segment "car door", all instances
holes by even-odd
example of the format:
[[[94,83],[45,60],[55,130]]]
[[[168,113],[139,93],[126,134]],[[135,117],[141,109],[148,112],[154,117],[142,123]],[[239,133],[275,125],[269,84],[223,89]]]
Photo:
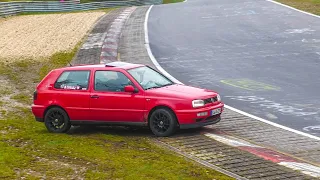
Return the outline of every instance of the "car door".
[[[92,90],[91,91],[90,110],[93,120],[99,121],[120,122],[144,122],[145,104],[145,99],[143,91],[135,92],[124,92],[124,86],[128,85],[132,85],[137,88],[138,87],[134,86],[133,79],[127,76],[124,72],[112,70],[96,70],[94,73]]]
[[[90,74],[90,70],[67,70],[63,71],[54,84],[55,100],[56,101],[52,103],[58,105],[64,108],[67,112],[69,116],[70,120],[88,120],[90,107],[89,108],[90,98],[90,92],[88,87],[89,85]]]

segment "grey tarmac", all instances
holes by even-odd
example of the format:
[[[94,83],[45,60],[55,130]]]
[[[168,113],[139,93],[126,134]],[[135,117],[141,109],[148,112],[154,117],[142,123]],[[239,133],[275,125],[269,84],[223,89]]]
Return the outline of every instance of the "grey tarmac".
[[[155,138],[168,146],[177,150],[188,157],[192,156],[192,159],[197,159],[204,164],[210,164],[210,167],[218,166],[226,171],[236,174],[248,179],[314,179],[307,175],[279,165],[253,155],[249,153],[224,144],[202,135],[203,131],[217,131],[226,133],[243,139],[248,140],[252,143],[279,151],[290,155],[295,158],[299,157],[301,160],[315,164],[319,164],[320,154],[320,142],[316,140],[312,139],[269,125],[227,109],[223,115],[222,120],[218,124],[203,128],[187,131],[183,131],[179,132],[174,136],[170,138]],[[145,35],[143,27],[146,13],[149,7],[138,7],[131,15],[122,29],[118,50],[119,60],[122,61],[147,64],[153,67],[155,67],[151,61],[145,47]],[[98,56],[97,59],[93,58],[89,59],[84,63],[92,64],[99,60]],[[102,48],[100,46],[100,54]],[[308,156],[311,152],[312,156]]]
[[[230,106],[282,125],[320,137],[320,100],[319,96],[320,80],[320,18],[302,13],[265,0],[189,0],[183,3],[155,6],[151,9],[148,24],[150,45],[153,54],[161,66],[174,77],[185,84],[192,85],[215,90],[221,94],[225,103]]]
[[[244,139],[251,138],[250,142],[253,142],[262,146],[278,150],[282,152],[290,152],[292,156],[299,154],[301,159],[305,161],[312,160],[308,155],[298,153],[301,151],[294,151],[291,146],[299,140],[300,142],[297,146],[307,151],[305,147],[313,143],[313,145],[308,152],[315,152],[315,163],[319,163],[320,151],[320,141],[318,141],[275,127],[226,109],[225,113],[223,114],[222,121],[215,125],[195,130],[178,132],[176,136],[169,138],[162,138],[156,139],[166,144],[169,149],[177,149],[179,153],[198,161],[208,163],[214,166],[218,166],[225,169],[231,173],[241,175],[248,179],[314,179],[301,173],[294,172],[290,169],[270,162],[234,148],[230,147],[201,135],[204,130],[224,132]],[[120,55],[120,61],[147,64],[155,68],[154,64],[151,61],[145,46],[144,31],[143,26],[146,13],[148,9],[147,7],[139,7],[131,15],[123,29],[118,51]],[[269,131],[268,138],[261,132],[265,130]],[[217,158],[217,154],[222,154],[226,158]],[[247,129],[241,127],[247,125]],[[239,123],[233,124],[234,120]],[[283,136],[283,139],[278,138]]]

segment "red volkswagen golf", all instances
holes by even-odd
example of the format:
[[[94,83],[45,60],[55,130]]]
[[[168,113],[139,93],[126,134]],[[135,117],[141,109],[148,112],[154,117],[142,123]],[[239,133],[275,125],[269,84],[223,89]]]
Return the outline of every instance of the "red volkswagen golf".
[[[34,93],[34,100],[32,106],[32,111],[37,121],[44,123],[49,132],[63,133],[68,131],[72,125],[90,124],[101,125],[126,125],[124,126],[137,125],[148,126],[155,135],[160,136],[168,136],[174,133],[177,128],[183,129],[201,127],[219,122],[224,105],[221,101],[219,94],[213,91],[174,83],[169,79],[157,71],[147,66],[143,65],[120,62],[114,62],[108,64],[73,66],[53,70],[38,84]]]

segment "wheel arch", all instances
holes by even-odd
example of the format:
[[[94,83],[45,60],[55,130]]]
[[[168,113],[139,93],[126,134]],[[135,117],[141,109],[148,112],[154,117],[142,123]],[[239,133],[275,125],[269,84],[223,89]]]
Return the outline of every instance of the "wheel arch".
[[[51,105],[47,107],[44,112],[43,117],[44,119],[46,114],[50,109],[55,108],[59,108],[63,110],[67,115],[69,119],[70,119],[69,115],[66,110],[62,107],[58,105]]]

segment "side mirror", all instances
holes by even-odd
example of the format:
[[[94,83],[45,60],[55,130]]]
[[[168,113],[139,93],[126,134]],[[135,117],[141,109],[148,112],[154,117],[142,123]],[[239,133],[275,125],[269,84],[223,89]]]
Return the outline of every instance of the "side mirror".
[[[124,87],[124,91],[127,92],[135,93],[138,92],[132,85],[128,85]]]

